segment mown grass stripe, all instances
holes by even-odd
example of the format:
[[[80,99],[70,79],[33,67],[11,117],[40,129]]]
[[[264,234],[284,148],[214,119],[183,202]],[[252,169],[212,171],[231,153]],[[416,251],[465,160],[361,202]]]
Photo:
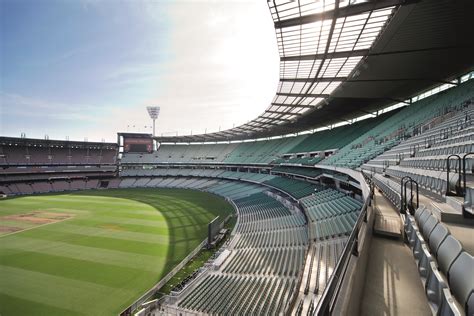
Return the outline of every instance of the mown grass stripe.
[[[166,221],[160,221],[156,223],[157,224],[152,226],[146,225],[142,225],[132,224],[128,222],[122,222],[120,223],[109,221],[108,222],[96,220],[96,218],[82,218],[80,219],[76,218],[72,221],[75,225],[79,225],[93,227],[103,227],[103,225],[117,225],[126,230],[129,231],[152,234],[162,234],[166,232],[170,233],[169,232],[168,227]]]
[[[122,239],[127,240],[133,241],[153,243],[166,244],[168,243],[168,230],[164,229],[162,234],[151,234],[136,232],[132,232],[124,230],[119,226],[115,225],[104,226],[99,228],[97,227],[90,227],[78,225],[70,224],[64,224],[62,225],[52,225],[44,228],[45,230],[57,232],[70,233],[78,234],[88,236],[96,236],[100,237],[104,236],[108,238]]]
[[[163,226],[167,221],[163,220],[163,221],[156,220],[154,221],[146,220],[138,218],[126,218],[115,216],[111,216],[100,214],[96,214],[94,215],[89,217],[89,219],[92,219],[97,222],[117,224],[130,224],[146,226],[153,227],[165,227]]]
[[[124,251],[110,250],[86,246],[72,245],[68,243],[16,236],[16,238],[10,238],[6,243],[0,243],[0,249],[1,253],[6,250],[12,250],[42,253],[57,256],[63,256],[75,259],[81,259],[89,261],[109,264],[117,266],[133,268],[139,267],[145,271],[156,272],[160,273],[166,261],[166,256],[153,256],[140,254],[130,253]]]
[[[44,240],[60,241],[74,245],[88,246],[98,248],[116,250],[148,255],[158,255],[163,254],[163,246],[168,245],[167,240],[160,243],[139,242],[123,239],[94,236],[88,236],[80,234],[56,232],[38,228],[38,229],[22,232],[21,236],[36,238]]]
[[[50,275],[17,268],[8,267],[0,265],[0,273],[2,276],[2,281],[0,287],[0,293],[21,298],[25,297],[34,302],[50,305],[57,308],[68,309],[81,313],[88,308],[82,304],[77,304],[80,302],[94,304],[98,310],[96,315],[100,315],[100,310],[109,310],[112,306],[116,305],[119,298],[126,299],[134,295],[134,291],[127,289],[118,289],[97,284],[90,282],[79,281],[67,278]]]
[[[31,315],[40,316],[63,316],[65,315],[72,316],[87,315],[84,313],[79,313],[70,309],[61,308],[45,304],[42,302],[36,302],[28,299],[28,297],[17,297],[5,294],[0,293],[0,315],[20,315],[27,316]]]
[[[141,269],[125,267],[121,267],[105,263],[95,262],[61,256],[45,254],[34,252],[12,250],[4,251],[2,253],[2,258],[1,265],[6,266],[13,267],[76,280],[90,282],[106,286],[127,288],[139,279],[145,280],[157,278],[156,273],[152,273]]]

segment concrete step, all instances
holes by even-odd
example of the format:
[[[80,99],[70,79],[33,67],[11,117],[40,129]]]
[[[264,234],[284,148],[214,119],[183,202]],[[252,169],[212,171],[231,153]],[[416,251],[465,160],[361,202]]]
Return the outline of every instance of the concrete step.
[[[394,216],[381,213],[377,212],[375,215],[374,228],[374,234],[381,236],[381,237],[400,238],[402,237],[402,224],[400,216]]]

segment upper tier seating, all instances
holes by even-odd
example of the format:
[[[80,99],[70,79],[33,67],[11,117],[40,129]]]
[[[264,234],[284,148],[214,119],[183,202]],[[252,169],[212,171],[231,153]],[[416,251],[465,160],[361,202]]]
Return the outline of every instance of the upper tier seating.
[[[0,151],[4,157],[0,161],[0,165],[14,166],[19,165],[58,165],[75,164],[79,165],[86,164],[115,164],[117,155],[117,149],[86,149],[76,148],[54,147],[12,146],[5,144],[0,145]]]
[[[226,163],[240,163],[238,164],[252,163],[267,164],[278,158],[289,151],[293,147],[303,139],[300,137],[288,137],[286,138],[276,139],[264,141],[244,142],[239,144],[229,155],[224,161]]]
[[[309,154],[304,154],[308,157],[296,157],[295,153],[315,153],[331,149],[332,150],[340,148],[396,112],[394,111],[378,117],[331,129],[303,135],[275,139],[225,144],[178,144],[174,145],[164,144],[160,146],[157,152],[151,153],[125,153],[122,158],[121,163],[125,164],[132,163],[191,163],[195,164],[210,163],[245,164],[289,163],[296,164],[313,165],[321,161],[324,157],[309,157]],[[283,159],[283,155],[290,156]]]
[[[297,165],[312,166],[323,160],[323,157],[317,156],[306,156],[304,157],[283,158],[280,158],[277,159],[272,162],[274,164],[292,164]]]
[[[264,183],[281,190],[287,192],[291,195],[296,199],[299,199],[306,196],[312,194],[316,190],[321,188],[321,185],[293,179],[285,178],[281,177],[277,177],[270,180],[264,181]]]
[[[470,80],[455,88],[451,88],[436,95],[431,96],[414,103],[398,112],[338,151],[338,152],[320,163],[325,164],[355,168],[396,145],[403,139],[408,136],[418,133],[421,125],[429,120],[448,112],[448,109],[460,106],[464,103],[472,98],[474,94],[474,81]]]
[[[314,178],[320,175],[321,175],[321,170],[319,169],[300,167],[292,167],[278,166],[280,167],[276,167],[271,170],[272,173],[281,173],[285,174],[298,175],[307,177]]]
[[[359,136],[368,131],[395,113],[397,112],[395,111],[377,117],[364,120],[348,125],[307,135],[305,139],[287,152],[294,153],[311,152],[342,148]]]
[[[453,153],[462,156],[467,153],[472,152],[474,140],[474,105],[470,105],[456,111],[452,111],[433,120],[424,125],[423,131],[417,135],[402,142],[396,146],[364,164],[362,168],[375,170],[380,173],[388,166],[400,165],[402,167],[444,171],[446,170],[446,158]],[[469,173],[472,173],[474,161],[474,156],[468,156],[466,162],[466,168]],[[450,160],[450,168],[453,170],[459,170],[459,164],[457,159]]]

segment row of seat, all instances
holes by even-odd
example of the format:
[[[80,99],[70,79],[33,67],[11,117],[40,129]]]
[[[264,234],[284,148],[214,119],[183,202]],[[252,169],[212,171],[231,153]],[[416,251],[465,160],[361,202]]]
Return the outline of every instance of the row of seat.
[[[298,157],[284,158],[286,157],[279,158],[271,162],[274,164],[286,164],[308,166],[313,166],[317,163],[323,160],[324,158],[320,156],[306,156],[302,157]]]
[[[239,220],[239,231],[243,233],[258,232],[274,230],[288,229],[294,227],[298,227],[303,226],[307,223],[303,215],[299,213],[294,215],[289,215],[276,218],[272,218],[256,221],[242,221],[242,216]]]
[[[465,145],[473,142],[474,136],[474,119],[465,122],[465,116],[471,117],[474,113],[474,106],[471,106],[467,109],[463,108],[457,112],[450,112],[426,124],[430,127],[424,130],[417,135],[409,138],[387,151],[364,164],[361,168],[381,172],[388,166],[398,165],[407,167],[411,167],[435,170],[446,170],[446,158],[451,154],[455,154],[464,155],[463,150],[470,149]],[[459,164],[456,160],[452,160],[451,165],[452,169],[459,169]],[[468,161],[468,169],[472,169],[472,161]],[[450,130],[448,134],[443,131]],[[460,120],[464,124],[458,124]]]
[[[344,236],[349,235],[352,231],[356,223],[359,216],[360,211],[352,211],[352,212],[331,217],[326,219],[320,220],[310,223],[309,227],[310,231],[310,238],[317,240],[323,240],[333,238],[340,236]]]
[[[322,171],[319,169],[305,167],[279,166],[278,167],[274,167],[271,171],[273,174],[278,173],[306,176],[307,177],[314,178],[320,175],[321,175]],[[314,162],[313,165],[315,164]]]
[[[401,186],[399,183],[387,178],[380,174],[374,174],[372,179],[378,188],[382,190],[383,195],[388,198],[397,209],[400,209],[401,205],[401,199],[400,194],[401,190]]]
[[[253,276],[245,276],[222,274],[210,274],[199,284],[193,292],[178,303],[179,308],[196,311],[207,314],[222,315],[276,315],[287,313],[291,291],[294,286],[296,281],[293,279],[282,279],[269,277]],[[265,292],[265,296],[260,294]]]
[[[450,154],[448,155],[429,156],[423,157],[415,157],[403,159],[400,163],[400,166],[407,167],[422,169],[432,170],[436,170],[447,171],[447,159]],[[465,160],[466,173],[473,173],[474,169],[474,156],[467,156]],[[453,156],[450,160],[450,171],[457,171],[463,167],[461,162],[457,159],[453,159]],[[461,159],[466,153],[461,153],[460,155]]]
[[[346,196],[340,196],[329,201],[319,203],[319,204],[308,206],[310,205],[304,205],[309,218],[313,222],[330,218],[336,216],[357,211],[361,209],[362,203],[350,197]]]
[[[287,247],[292,247],[305,246],[308,242],[308,237],[306,228],[294,228],[282,230],[255,232],[250,233],[242,234],[236,243],[234,247],[237,249],[244,248],[261,248],[266,247],[270,248]]]
[[[283,248],[279,248],[257,249],[253,248],[234,250],[234,257],[223,269],[223,273],[246,274],[251,274],[275,276],[297,277],[305,255],[305,249],[302,245],[301,247]]]
[[[320,190],[322,186],[318,184],[315,184],[304,181],[293,179],[281,177],[277,177],[275,178],[264,182],[264,183],[282,190],[292,195],[295,199],[299,199],[303,197],[307,196],[315,192],[315,190]]]
[[[326,242],[318,242],[313,244],[308,255],[306,277],[302,281],[305,294],[312,293],[319,295],[323,292],[341,255],[348,238],[341,238],[339,239],[333,240]]]
[[[409,176],[418,183],[418,185],[437,194],[442,195],[446,193],[447,188],[446,173],[441,171],[427,170],[412,168],[407,168],[399,166],[392,166],[386,169],[386,174],[400,179],[405,176]],[[449,179],[450,186],[455,185],[459,178],[459,174],[452,172]]]
[[[428,97],[412,104],[406,107],[383,122],[344,147],[340,149],[337,153],[319,163],[345,167],[355,168],[372,159],[398,144],[405,138],[416,133],[423,124],[450,111],[459,111],[458,106],[464,103],[472,98],[474,87],[474,82],[470,80],[462,84],[439,94]],[[427,155],[432,155],[441,154],[438,152],[432,153],[426,152]],[[461,150],[466,152],[465,147]]]
[[[466,142],[472,139],[472,134],[474,131],[474,121],[471,117],[474,112],[474,106],[473,105],[456,109],[432,120],[425,124],[426,128],[420,128],[415,136],[409,138],[376,158],[378,160],[396,159],[400,157],[408,157],[411,155],[416,155],[420,150],[439,147],[452,144]],[[466,122],[466,117],[470,118]],[[461,120],[462,124],[458,124]]]
[[[440,222],[426,207],[423,206],[417,209],[414,216],[409,215],[405,217],[404,229],[410,246],[413,251],[413,255],[417,263],[421,279],[424,284],[427,297],[434,314],[442,316],[447,315],[474,315],[474,257],[464,250],[460,242],[451,235],[447,227]]]

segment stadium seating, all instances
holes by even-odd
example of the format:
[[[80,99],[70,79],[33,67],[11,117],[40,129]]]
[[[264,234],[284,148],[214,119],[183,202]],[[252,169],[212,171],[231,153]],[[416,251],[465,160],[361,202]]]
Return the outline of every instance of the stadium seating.
[[[320,169],[301,167],[300,167],[278,166],[280,167],[275,167],[270,171],[274,174],[284,174],[297,175],[312,178],[314,178],[322,174]]]
[[[231,247],[232,253],[220,270],[206,274],[196,286],[191,289],[178,304],[180,309],[212,314],[254,314],[261,315],[285,313],[288,309],[288,303],[295,290],[296,282],[304,261],[306,246],[308,242],[305,226],[304,216],[298,211],[291,211],[279,202],[260,191],[248,196],[233,199],[240,215],[235,237]],[[236,183],[227,183],[235,188]],[[267,295],[259,295],[263,290]],[[220,193],[225,192],[220,189]]]
[[[363,204],[350,197],[346,196],[341,192],[331,189],[324,189],[300,200],[307,213],[310,222],[310,238],[317,240],[337,237],[350,234],[357,220],[359,212]]]
[[[312,183],[288,178],[281,177],[277,177],[270,180],[264,181],[264,183],[278,189],[286,192],[293,196],[295,199],[299,199],[308,195],[312,194],[317,189],[321,188],[321,185]]]
[[[371,118],[348,125],[307,135],[304,140],[288,151],[290,153],[315,152],[341,148],[351,142],[356,138],[382,122],[384,120],[394,114],[394,112],[382,115],[375,118]]]
[[[399,143],[402,139],[418,133],[422,124],[449,111],[458,108],[472,97],[474,88],[474,84],[471,80],[462,84],[457,87],[426,98],[414,103],[395,114],[339,150],[336,154],[321,162],[323,164],[355,168],[381,154]]]
[[[414,257],[418,265],[420,276],[425,286],[427,298],[434,313],[438,315],[470,315],[474,310],[473,294],[474,290],[474,275],[466,272],[474,266],[474,258],[464,250],[460,242],[450,234],[448,229],[434,217],[429,209],[423,207],[416,210],[415,216],[407,215],[405,219],[405,231],[409,239],[409,244],[412,248]]]
[[[315,153],[338,149],[342,147],[386,118],[394,114],[393,112],[381,116],[328,130],[319,131],[314,133],[268,140],[261,140],[227,144],[162,144],[156,153],[124,153],[121,164],[146,163],[153,163],[204,164],[215,163],[238,164],[255,164],[284,163],[306,165],[313,165],[321,161],[325,156],[313,155]],[[312,157],[309,153],[313,153]]]

